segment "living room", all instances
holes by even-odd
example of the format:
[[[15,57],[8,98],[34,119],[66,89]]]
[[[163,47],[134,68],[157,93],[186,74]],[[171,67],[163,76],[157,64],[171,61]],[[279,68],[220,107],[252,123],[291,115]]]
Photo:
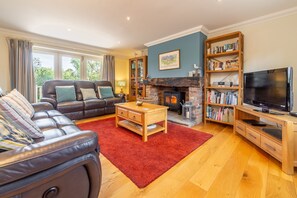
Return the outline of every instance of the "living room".
[[[61,54],[70,52],[76,55],[88,57],[97,57],[107,55],[114,55],[115,65],[115,93],[120,93],[121,89],[116,83],[123,80],[127,83],[123,88],[123,92],[128,96],[130,91],[129,76],[130,59],[141,56],[148,56],[148,74],[151,79],[158,78],[182,78],[189,77],[189,72],[195,70],[194,64],[204,69],[204,40],[235,32],[240,32],[244,35],[243,66],[243,73],[287,67],[293,67],[293,76],[297,76],[297,59],[295,58],[297,42],[297,28],[295,24],[297,20],[297,2],[286,1],[279,5],[262,1],[263,5],[255,6],[255,14],[241,15],[237,9],[244,11],[242,7],[234,2],[234,14],[239,16],[240,20],[230,20],[234,15],[229,16],[230,23],[222,21],[219,16],[205,22],[193,22],[177,28],[158,33],[150,32],[151,36],[149,40],[140,40],[140,44],[135,42],[140,36],[128,31],[132,36],[126,41],[118,39],[113,40],[114,44],[111,48],[93,36],[96,44],[92,45],[92,40],[91,36],[84,37],[84,40],[79,40],[81,32],[75,38],[71,33],[77,31],[77,27],[62,27],[70,30],[61,30],[61,25],[53,26],[49,23],[41,23],[39,27],[22,29],[15,24],[8,24],[14,20],[5,20],[7,12],[12,12],[12,4],[6,7],[6,3],[1,3],[0,26],[0,59],[2,75],[0,79],[0,86],[6,95],[11,91],[9,64],[9,49],[6,38],[14,38],[28,40],[33,43],[33,52],[51,52],[59,50]],[[212,134],[212,138],[195,150],[158,178],[144,188],[139,188],[116,166],[100,153],[100,158],[102,166],[102,182],[99,197],[192,197],[214,197],[218,196],[243,197],[255,195],[254,197],[297,197],[297,181],[296,168],[292,175],[284,173],[282,163],[239,135],[234,135],[232,126],[211,122],[197,124],[192,128],[196,130]],[[158,64],[159,54],[180,49],[180,68],[161,71]],[[140,28],[147,30],[144,24],[139,27],[134,25],[138,20],[131,13],[129,21],[123,11],[121,28],[125,29]],[[115,116],[111,114],[83,120],[79,123],[83,124],[90,121],[108,119]],[[96,31],[92,35],[101,34],[105,36],[107,41],[111,41],[112,33]],[[221,15],[221,4],[228,3],[213,1],[214,7]],[[165,5],[161,3],[148,8],[160,10]],[[297,81],[293,80],[293,92],[297,93]],[[86,29],[95,24],[86,22],[82,27]],[[43,16],[41,11],[36,9],[36,15]],[[297,97],[294,96],[292,103],[297,105]],[[99,6],[95,2],[91,1],[89,6]],[[293,104],[293,112],[297,112],[297,106]],[[216,21],[220,22],[218,27],[214,25]],[[119,14],[115,14],[114,18],[119,18]],[[121,6],[128,7],[120,3],[117,8]],[[148,18],[142,18],[146,23]],[[165,24],[163,29],[169,28]],[[178,11],[179,16],[184,14]],[[127,42],[126,47],[121,47]],[[203,106],[203,101],[198,105]],[[185,17],[184,21],[190,19]]]

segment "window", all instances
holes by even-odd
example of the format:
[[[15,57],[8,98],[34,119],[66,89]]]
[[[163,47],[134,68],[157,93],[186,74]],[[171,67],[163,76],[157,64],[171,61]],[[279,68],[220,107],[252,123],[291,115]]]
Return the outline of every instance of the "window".
[[[37,101],[39,101],[42,96],[42,92],[41,88],[44,82],[48,80],[58,79],[71,80],[92,80],[90,81],[98,80],[102,80],[103,74],[103,56],[98,56],[86,55],[75,53],[65,53],[58,50],[47,50],[34,48],[33,53],[33,63],[36,85]]]
[[[62,79],[67,80],[79,80],[81,75],[81,60],[82,59],[69,56],[62,56]]]
[[[103,65],[102,61],[104,61],[101,59],[87,59],[87,80],[92,80],[90,81],[98,80],[102,80],[102,71]]]
[[[42,96],[42,90],[41,88],[44,82],[48,80],[53,80],[55,76],[55,58],[54,54],[40,53],[33,53],[33,64],[34,72],[36,87],[36,98],[38,102]]]

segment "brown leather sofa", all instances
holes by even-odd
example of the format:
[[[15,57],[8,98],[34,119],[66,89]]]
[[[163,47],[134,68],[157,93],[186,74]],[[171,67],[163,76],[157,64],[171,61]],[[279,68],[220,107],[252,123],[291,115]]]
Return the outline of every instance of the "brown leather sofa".
[[[44,134],[44,138],[36,139],[34,143],[28,146],[0,153],[0,197],[18,197],[27,198],[38,197],[42,198],[57,197],[86,198],[97,198],[100,190],[102,173],[101,172],[101,166],[99,158],[99,150],[97,134],[91,131],[82,131],[68,118],[53,108],[51,104],[47,103],[38,103],[33,105],[35,113],[32,119],[40,128]]]
[[[116,103],[125,102],[124,96],[116,94],[114,98],[99,99],[98,94],[98,86],[108,86],[112,87],[111,82],[107,81],[80,81],[58,80],[49,80],[51,81],[46,81],[42,87],[42,92],[43,96],[40,102],[48,102],[52,104],[54,108],[62,113],[72,120],[77,120],[92,117],[108,114],[111,114],[115,112],[115,108],[114,104]],[[56,86],[74,86],[76,94],[76,101],[72,101],[62,102],[58,103],[56,99]],[[82,94],[81,92],[81,88],[93,88],[98,98],[96,99],[83,100]]]

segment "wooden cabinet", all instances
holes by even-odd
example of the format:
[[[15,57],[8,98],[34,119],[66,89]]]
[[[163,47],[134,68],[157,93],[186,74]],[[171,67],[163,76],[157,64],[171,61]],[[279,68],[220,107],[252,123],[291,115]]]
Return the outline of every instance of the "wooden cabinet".
[[[254,111],[251,107],[247,106],[240,105],[235,107],[235,123],[234,132],[239,134],[269,154],[282,163],[282,169],[285,173],[290,174],[294,174],[294,167],[297,167],[297,156],[295,151],[297,151],[297,118],[287,115],[271,115],[271,114]],[[254,121],[258,122],[261,121],[261,126],[257,126]]]
[[[205,48],[204,69],[205,73],[204,92],[205,99],[204,110],[204,123],[210,121],[233,125],[234,117],[234,107],[238,104],[242,104],[243,90],[243,34],[240,32],[235,32],[208,39],[205,42]]]
[[[145,86],[143,82],[143,81],[146,77],[147,73],[147,56],[143,56],[141,57],[140,57],[129,59],[129,84],[129,100],[132,101],[137,100],[135,99],[139,96],[144,97],[145,95]]]

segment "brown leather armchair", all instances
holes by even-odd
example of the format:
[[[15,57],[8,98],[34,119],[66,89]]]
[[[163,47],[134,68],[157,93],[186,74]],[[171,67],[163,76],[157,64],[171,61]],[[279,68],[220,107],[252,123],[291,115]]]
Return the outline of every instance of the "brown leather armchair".
[[[36,139],[34,144],[21,148],[0,153],[0,197],[12,197],[45,198],[50,197],[93,198],[97,198],[100,190],[102,173],[99,157],[99,147],[97,134],[91,131],[81,131],[66,117],[57,111],[52,109],[50,103],[41,103],[34,106],[36,112],[33,118],[37,125],[47,126],[41,129],[45,137],[40,139]],[[56,127],[53,129],[53,122]]]

